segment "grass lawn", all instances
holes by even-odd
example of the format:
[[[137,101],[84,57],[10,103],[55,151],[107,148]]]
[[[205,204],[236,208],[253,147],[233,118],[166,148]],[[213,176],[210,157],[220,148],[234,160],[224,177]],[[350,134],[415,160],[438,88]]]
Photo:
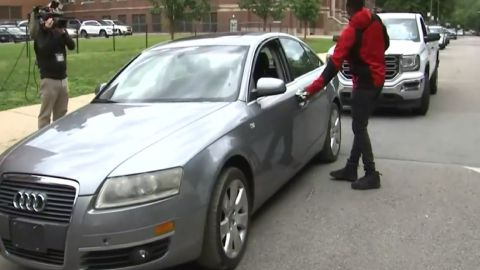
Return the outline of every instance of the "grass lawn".
[[[79,39],[79,54],[75,51],[69,52],[67,66],[68,70],[70,97],[93,93],[95,88],[99,83],[108,81],[116,72],[133,57],[146,48],[145,36],[116,37],[116,44],[116,52],[113,51],[113,38],[106,39],[102,38],[83,39]],[[30,80],[28,82],[29,59],[27,55],[26,45],[22,44],[0,44],[0,111],[26,105],[39,103],[36,82],[39,83],[39,76],[38,69],[34,69],[35,55],[33,51],[33,44],[31,44]],[[326,52],[333,43],[329,40],[321,39],[308,39],[307,42],[317,52]],[[148,45],[151,46],[157,43],[169,40],[169,36],[165,35],[150,35],[148,38]],[[12,75],[4,86],[5,80],[13,69]],[[12,69],[17,59],[19,59],[17,66]]]

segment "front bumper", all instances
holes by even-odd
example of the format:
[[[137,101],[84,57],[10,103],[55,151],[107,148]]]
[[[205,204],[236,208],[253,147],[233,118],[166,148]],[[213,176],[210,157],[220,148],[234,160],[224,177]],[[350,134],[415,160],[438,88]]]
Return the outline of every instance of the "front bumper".
[[[123,269],[128,270],[161,269],[193,260],[199,256],[202,244],[206,210],[199,207],[200,204],[190,197],[187,205],[180,195],[170,199],[145,205],[113,210],[95,210],[91,208],[95,200],[95,196],[81,196],[77,198],[72,215],[70,223],[60,226],[59,224],[44,222],[28,218],[15,218],[0,212],[0,246],[3,256],[13,262],[28,267],[47,270],[96,269]],[[13,221],[26,222],[42,226],[45,235],[44,240],[48,253],[33,252],[15,248],[12,244],[12,236],[11,225]],[[175,225],[175,230],[161,235],[156,235],[155,228],[166,221],[173,221]],[[141,249],[147,249],[150,260],[135,264],[135,255]],[[59,237],[63,237],[64,241],[59,241]]]
[[[401,73],[391,80],[385,81],[384,86],[377,102],[377,107],[388,108],[399,108],[404,109],[415,108],[419,106],[424,89],[425,80],[423,72],[404,72],[406,73]],[[342,104],[344,108],[349,108],[351,105],[351,100],[353,88],[352,80],[345,78],[340,72],[338,76],[339,80],[339,87],[338,89]]]

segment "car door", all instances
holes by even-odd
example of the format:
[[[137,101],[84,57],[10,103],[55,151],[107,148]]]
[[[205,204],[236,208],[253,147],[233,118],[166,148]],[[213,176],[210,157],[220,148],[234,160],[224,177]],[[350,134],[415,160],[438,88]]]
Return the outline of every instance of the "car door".
[[[318,77],[323,69],[321,60],[304,44],[297,40],[290,38],[281,38],[280,40],[287,59],[289,70],[293,80],[289,86],[294,91],[304,89]],[[307,160],[318,150],[314,145],[320,141],[325,135],[327,130],[330,108],[329,96],[324,88],[306,103],[302,108],[300,116],[297,120],[303,122],[305,126],[305,133],[302,134],[301,139],[303,142],[303,154]],[[330,84],[328,87],[332,87]]]
[[[428,57],[430,65],[429,76],[431,77],[436,68],[437,63],[436,59],[437,57],[437,53],[438,41],[429,41],[431,42],[426,42],[426,46],[428,51]],[[429,31],[428,31],[424,21],[420,16],[420,24],[422,33],[424,38],[428,36]]]
[[[281,51],[281,46],[278,39],[268,41],[259,47],[255,54],[250,81],[248,103],[248,110],[253,117],[249,123],[249,147],[254,151],[258,164],[259,175],[257,179],[256,192],[259,198],[267,198],[272,194],[289,179],[303,166],[302,162],[304,149],[302,138],[305,131],[305,123],[298,121],[301,109],[295,96],[295,92],[291,86],[284,94],[256,98],[255,89],[259,78],[276,78],[281,79],[288,84],[290,80],[286,68],[286,62]]]

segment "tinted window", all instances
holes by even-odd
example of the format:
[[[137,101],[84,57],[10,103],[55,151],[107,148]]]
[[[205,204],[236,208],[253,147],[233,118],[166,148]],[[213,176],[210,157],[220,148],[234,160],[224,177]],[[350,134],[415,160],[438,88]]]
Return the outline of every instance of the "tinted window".
[[[311,64],[314,68],[317,68],[323,65],[323,63],[320,59],[316,53],[315,53],[309,48],[305,46],[304,47],[305,51],[306,50],[310,60]]]
[[[284,50],[293,76],[297,78],[317,68],[311,63],[310,57],[308,53],[299,42],[291,39],[286,39],[284,38],[280,40]]]
[[[249,47],[231,46],[202,46],[193,47],[162,49],[152,50],[141,55],[136,59],[111,82],[100,98],[119,102],[163,102],[216,101],[234,101],[238,96],[246,55]]]

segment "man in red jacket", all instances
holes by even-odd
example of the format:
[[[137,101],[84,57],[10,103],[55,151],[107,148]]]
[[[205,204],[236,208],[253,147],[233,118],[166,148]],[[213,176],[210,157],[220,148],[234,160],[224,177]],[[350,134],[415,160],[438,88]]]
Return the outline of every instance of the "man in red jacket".
[[[369,117],[373,111],[375,102],[379,95],[385,80],[385,63],[384,54],[389,45],[389,38],[381,19],[364,7],[364,0],[347,0],[346,8],[350,18],[349,24],[342,32],[337,43],[334,53],[329,59],[326,67],[321,76],[305,89],[304,97],[308,98],[324,88],[338,72],[345,60],[350,62],[353,79],[353,86],[351,110],[352,118],[352,128],[354,135],[353,145],[350,156],[346,165],[343,169],[329,173],[335,180],[352,181],[352,188],[360,190],[380,188],[380,174],[376,171],[372,149],[367,129]],[[365,176],[357,180],[357,172],[360,156],[362,156],[365,172]]]

